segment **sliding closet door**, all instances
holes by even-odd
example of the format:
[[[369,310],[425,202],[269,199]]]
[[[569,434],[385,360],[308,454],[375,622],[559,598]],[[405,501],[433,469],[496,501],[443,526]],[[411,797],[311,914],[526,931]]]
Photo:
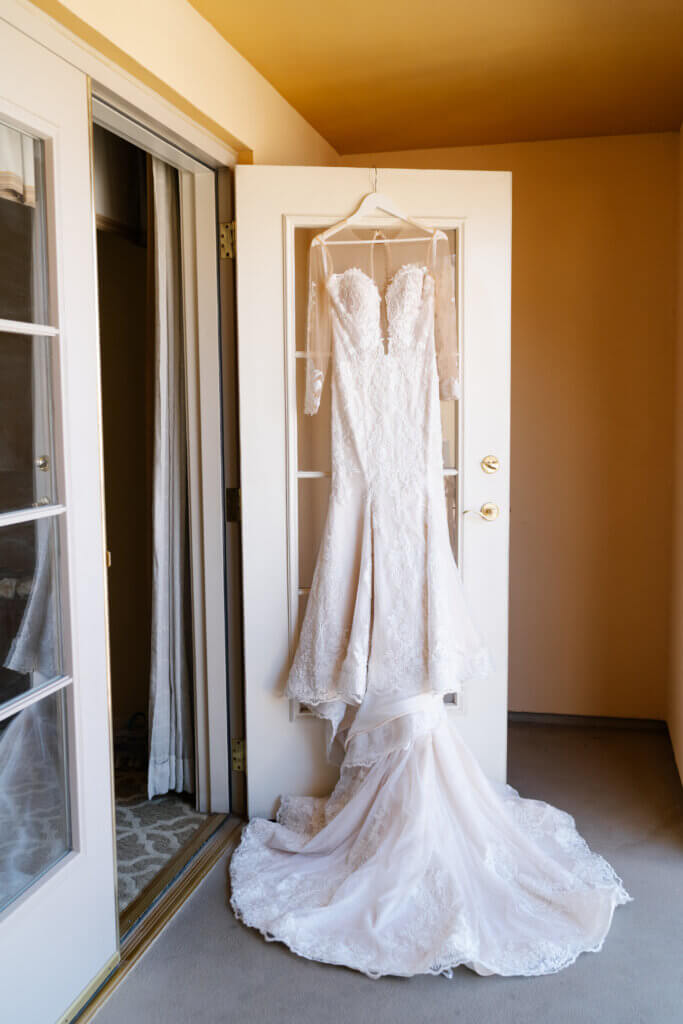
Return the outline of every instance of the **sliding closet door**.
[[[271,816],[280,792],[325,794],[338,774],[325,760],[323,723],[298,706],[289,706],[281,695],[308,595],[327,506],[330,477],[329,442],[330,386],[325,387],[319,413],[312,418],[303,415],[307,253],[311,238],[324,227],[348,215],[371,188],[371,169],[237,166],[236,179],[238,352],[241,457],[247,784],[249,814]],[[506,771],[507,689],[507,595],[508,591],[511,175],[505,172],[379,170],[379,186],[409,215],[446,231],[450,241],[463,372],[462,400],[442,403],[444,496],[453,550],[472,612],[491,649],[495,670],[489,678],[467,685],[461,701],[448,707],[452,727],[462,733],[490,775],[504,780]],[[363,222],[367,228],[388,222],[380,217]]]
[[[91,983],[116,963],[118,942],[114,868],[109,729],[96,294],[89,137],[88,84],[85,76],[0,20],[0,548],[0,1015],[3,1020],[40,1024],[56,1021]]]

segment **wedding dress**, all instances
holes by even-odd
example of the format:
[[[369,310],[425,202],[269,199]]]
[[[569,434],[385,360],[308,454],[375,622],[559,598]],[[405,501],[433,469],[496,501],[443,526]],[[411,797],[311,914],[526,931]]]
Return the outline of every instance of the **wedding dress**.
[[[601,949],[616,906],[631,900],[609,863],[588,848],[570,815],[487,778],[469,749],[449,725],[443,697],[488,671],[488,654],[468,614],[449,539],[443,488],[440,400],[459,397],[459,380],[453,276],[447,236],[439,230],[403,244],[406,228],[392,232],[393,241],[353,245],[361,236],[348,227],[333,245],[316,237],[310,248],[305,413],[316,414],[331,355],[332,419],[332,475],[329,508],[299,641],[287,682],[286,695],[302,702],[326,722],[328,756],[341,765],[339,782],[329,798],[282,796],[276,822],[256,818],[248,824],[231,862],[232,906],[239,919],[306,958],[351,967],[371,976],[450,972],[461,963],[483,975],[538,975],[564,969],[582,952]]]

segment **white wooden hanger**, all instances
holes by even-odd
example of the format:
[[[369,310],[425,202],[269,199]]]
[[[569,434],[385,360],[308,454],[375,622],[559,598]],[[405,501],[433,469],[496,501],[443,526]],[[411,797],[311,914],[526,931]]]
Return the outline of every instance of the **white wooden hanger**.
[[[393,200],[384,193],[377,191],[377,168],[373,168],[373,191],[365,195],[356,209],[347,217],[331,226],[316,237],[315,241],[330,244],[369,244],[425,241],[431,238],[436,234],[436,230],[424,226],[400,210]],[[359,239],[328,241],[330,237],[353,223],[360,218],[377,211],[381,211],[418,229],[424,233],[419,237],[383,238]]]

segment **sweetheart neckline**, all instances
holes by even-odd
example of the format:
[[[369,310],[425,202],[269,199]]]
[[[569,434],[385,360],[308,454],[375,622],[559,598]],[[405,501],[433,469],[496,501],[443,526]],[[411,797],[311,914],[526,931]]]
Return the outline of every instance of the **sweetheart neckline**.
[[[350,273],[358,273],[372,285],[376,292],[380,302],[385,301],[389,291],[401,273],[413,269],[423,270],[426,274],[430,274],[428,265],[423,262],[415,261],[405,263],[399,266],[395,272],[391,275],[382,291],[373,277],[360,267],[354,266],[349,267],[342,271],[333,273],[328,276],[325,283],[327,284],[334,279],[339,279]]]
[[[388,312],[387,299],[391,289],[401,274],[409,270],[416,269],[432,277],[428,265],[422,262],[416,261],[402,264],[390,277],[386,284],[382,293],[375,279],[361,268],[356,266],[351,266],[340,272],[335,272],[326,278],[326,287],[329,291],[329,284],[334,279],[339,279],[350,273],[358,274],[367,281],[373,288],[377,297],[378,305],[378,320],[379,340],[384,357],[388,357],[393,354],[394,344]],[[381,330],[382,310],[382,303],[385,307],[386,334]],[[333,304],[336,305],[336,299],[331,296]]]

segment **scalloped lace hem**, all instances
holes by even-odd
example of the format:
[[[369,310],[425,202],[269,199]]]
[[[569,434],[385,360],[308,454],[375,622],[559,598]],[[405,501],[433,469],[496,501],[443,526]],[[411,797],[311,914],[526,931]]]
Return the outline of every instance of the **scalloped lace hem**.
[[[450,974],[462,964],[482,975],[533,976],[554,973],[571,965],[582,952],[599,952],[611,926],[615,907],[632,901],[617,873],[601,855],[590,850],[569,814],[542,801],[520,797],[512,787],[489,781],[463,741],[452,733],[443,715],[434,729],[368,766],[342,765],[339,782],[329,798],[283,796],[276,823],[254,818],[245,829],[231,862],[231,906],[240,920],[307,959],[349,967],[374,978],[386,975]]]
[[[442,695],[461,692],[463,686],[471,682],[487,678],[492,670],[492,659],[486,646],[480,646],[470,651],[458,651],[453,656],[435,655],[432,659],[434,671],[429,674],[435,679],[427,692],[438,693]],[[343,686],[336,677],[323,687],[310,684],[311,673],[291,670],[283,695],[289,699],[293,699],[312,707],[341,701],[350,706],[359,706],[363,700],[366,687],[355,680],[353,686]],[[385,695],[406,695],[405,678],[399,673],[394,675],[393,681],[373,686],[373,692]]]
[[[573,965],[583,953],[598,953],[603,949],[616,907],[632,901],[632,897],[625,893],[623,898],[614,897],[605,934],[596,944],[584,946],[566,955],[563,960],[547,965],[526,970],[492,962],[484,963],[468,959],[468,954],[463,954],[447,962],[416,970],[403,970],[390,967],[380,968],[352,962],[352,956],[347,951],[340,947],[337,959],[329,955],[323,956],[314,948],[298,945],[285,935],[272,932],[249,919],[231,899],[230,904],[237,920],[259,932],[267,942],[279,942],[300,958],[333,966],[346,967],[363,974],[372,980],[378,980],[384,977],[412,977],[420,975],[443,976],[451,981],[458,967],[465,967],[481,976],[536,977],[557,973]]]
[[[399,677],[394,684],[376,688],[362,696],[342,690],[313,691],[309,686],[288,682],[286,696],[301,702],[316,716],[324,720],[327,725],[326,745],[328,758],[332,763],[362,766],[368,766],[392,751],[407,750],[418,737],[435,728],[441,719],[443,697],[449,694],[461,694],[468,681],[486,678],[493,667],[488,648],[481,646],[470,652],[459,652],[456,659],[449,659],[447,672],[440,664],[438,675],[430,690],[415,693],[408,697],[405,691],[405,684]],[[369,699],[387,700],[395,697],[431,703],[429,710],[420,710],[411,716],[404,713],[394,715],[391,721],[380,723],[371,736],[367,730],[354,735],[354,720]],[[431,699],[437,699],[439,703],[436,707]]]

